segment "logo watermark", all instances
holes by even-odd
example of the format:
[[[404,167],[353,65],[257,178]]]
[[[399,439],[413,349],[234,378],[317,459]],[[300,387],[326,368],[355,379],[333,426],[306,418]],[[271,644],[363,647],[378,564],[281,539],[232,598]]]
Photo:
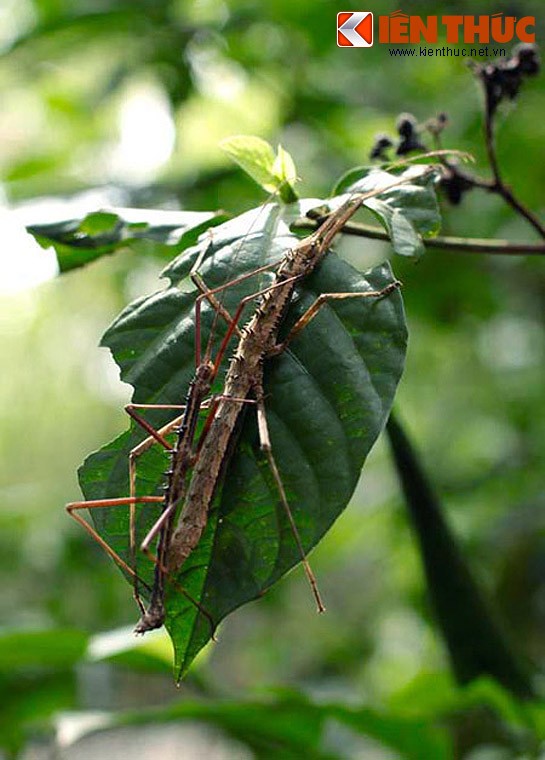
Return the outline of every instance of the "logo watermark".
[[[337,14],[337,45],[340,47],[371,47],[373,44],[373,12],[363,11],[361,12],[341,12]]]
[[[374,41],[373,16],[372,11],[358,11],[342,12],[337,14],[337,44],[341,47],[371,47],[376,40],[378,43],[402,45],[406,44],[435,45],[440,39],[448,45],[456,44],[475,45],[503,44],[513,42],[535,43],[535,16],[518,17],[499,13],[488,15],[431,15],[425,17],[407,14],[399,10],[387,15],[376,16],[378,33]],[[467,48],[466,56],[473,55]],[[429,55],[429,53],[419,53],[419,55]]]

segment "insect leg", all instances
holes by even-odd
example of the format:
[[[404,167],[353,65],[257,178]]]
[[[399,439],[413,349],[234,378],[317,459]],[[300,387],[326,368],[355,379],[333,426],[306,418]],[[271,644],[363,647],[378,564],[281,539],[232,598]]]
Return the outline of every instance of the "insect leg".
[[[318,612],[325,612],[325,607],[320,594],[315,576],[309,564],[291,508],[289,504],[283,483],[273,454],[266,415],[262,378],[260,378],[255,390],[257,399],[257,418],[261,450],[263,451],[267,459],[283,507],[292,531],[310,587],[316,602]]]
[[[287,346],[310,322],[324,305],[330,301],[335,300],[340,300],[352,298],[381,298],[387,296],[400,287],[401,283],[395,280],[380,290],[374,291],[369,291],[338,293],[324,293],[317,297],[316,299],[290,330],[284,341],[273,348],[269,355],[275,355],[282,352]]]
[[[237,325],[244,307],[247,303],[268,290],[259,291],[243,298],[233,318],[230,314],[215,296],[225,290],[261,273],[275,268],[281,261],[271,262],[231,280],[217,287],[210,289],[196,270],[200,264],[202,255],[197,261],[192,270],[190,276],[201,292],[195,302],[195,328],[196,366],[201,363],[201,313],[203,300],[207,300],[214,308],[216,312],[226,320],[229,326],[228,332],[222,343],[219,353],[223,355],[227,344],[234,333],[240,338],[242,333]],[[206,352],[207,357],[210,352],[210,340]],[[220,365],[217,359],[216,366]]]
[[[142,496],[140,497],[130,497],[72,502],[66,505],[66,510],[70,516],[76,520],[118,565],[133,578],[134,581],[138,581],[149,590],[151,590],[148,584],[137,576],[136,570],[123,560],[120,556],[100,535],[91,524],[86,521],[79,513],[79,510],[86,509],[92,510],[93,509],[108,508],[128,505],[133,507],[137,503],[163,503],[163,497],[157,496]],[[139,596],[134,596],[141,610],[145,610],[143,604]]]

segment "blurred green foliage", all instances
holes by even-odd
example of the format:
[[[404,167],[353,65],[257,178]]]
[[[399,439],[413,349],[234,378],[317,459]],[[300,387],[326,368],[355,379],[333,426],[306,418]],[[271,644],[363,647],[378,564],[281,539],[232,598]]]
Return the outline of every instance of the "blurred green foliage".
[[[60,505],[79,496],[74,472],[85,454],[126,427],[121,405],[128,397],[105,350],[95,348],[104,329],[130,299],[157,288],[158,261],[152,256],[122,253],[32,290],[4,297],[0,304],[3,370],[0,375],[1,617],[7,631],[0,641],[1,739],[11,753],[30,740],[36,753],[51,736],[51,717],[60,710],[117,711],[118,724],[138,721],[124,711],[141,708],[140,721],[167,720],[147,708],[161,708],[172,722],[189,716],[214,725],[261,757],[315,756],[336,757],[537,757],[544,740],[542,704],[521,704],[489,682],[475,682],[464,690],[454,687],[445,650],[431,613],[421,563],[386,445],[378,443],[351,505],[312,557],[328,607],[327,615],[316,618],[301,572],[231,618],[179,693],[173,690],[163,642],[154,653],[130,653],[134,645],[79,644],[93,634],[130,623],[136,616],[124,583],[101,552],[65,516]],[[0,85],[2,89],[0,168],[5,196],[12,203],[100,188],[102,204],[237,212],[260,201],[252,184],[222,154],[217,141],[233,134],[252,133],[281,144],[296,158],[304,195],[323,196],[346,169],[364,163],[377,131],[392,132],[397,113],[409,110],[421,121],[443,110],[450,116],[443,144],[473,153],[480,174],[486,174],[478,88],[460,58],[393,59],[384,46],[348,51],[335,47],[335,5],[330,2],[239,2],[6,0],[1,31]],[[395,260],[395,274],[402,279],[411,339],[398,405],[471,567],[522,655],[538,674],[545,659],[545,506],[543,488],[545,425],[543,411],[545,278],[540,258],[478,256],[430,251],[418,262]],[[519,197],[538,213],[543,211],[544,77],[529,80],[516,102],[498,116],[498,155],[505,176]],[[535,240],[534,232],[496,197],[473,190],[456,209],[443,206],[443,234]],[[538,41],[543,30],[542,3],[483,0],[477,12],[536,16]],[[270,739],[271,711],[261,721],[263,685],[290,686],[308,696],[278,695],[277,737]],[[350,239],[342,251],[362,268],[388,251],[382,243]],[[473,2],[414,4],[410,13],[476,13]],[[69,754],[66,721],[59,721],[56,737]],[[226,756],[245,757],[239,744],[225,747]],[[379,0],[371,10],[387,14],[395,8]],[[416,749],[395,743],[395,737],[408,734]],[[359,714],[346,731],[348,704]],[[282,728],[291,720],[300,728],[288,737]],[[233,730],[236,712],[248,721]]]

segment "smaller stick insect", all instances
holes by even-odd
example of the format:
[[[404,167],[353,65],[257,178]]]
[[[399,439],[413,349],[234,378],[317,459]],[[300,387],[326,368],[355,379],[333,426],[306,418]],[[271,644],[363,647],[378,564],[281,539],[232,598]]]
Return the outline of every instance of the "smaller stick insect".
[[[141,612],[141,618],[135,629],[138,634],[161,626],[165,617],[164,602],[165,580],[167,575],[177,588],[212,622],[208,614],[171,576],[167,567],[169,546],[176,509],[184,499],[187,486],[187,475],[196,460],[209,426],[210,418],[195,446],[195,440],[199,414],[202,409],[210,409],[211,401],[206,401],[231,337],[235,332],[240,336],[241,332],[221,302],[206,286],[198,272],[205,249],[193,267],[190,276],[201,292],[196,301],[195,318],[196,371],[189,387],[185,405],[157,404],[130,404],[125,407],[126,412],[148,433],[147,437],[129,452],[129,496],[116,499],[103,499],[73,502],[67,505],[67,511],[102,547],[109,555],[133,580],[134,595]],[[78,512],[83,509],[102,509],[116,506],[129,506],[129,537],[130,565],[121,557]],[[171,454],[171,466],[166,475],[165,496],[136,496],[136,460],[156,442],[160,443]],[[153,587],[139,577],[136,564],[136,507],[139,503],[163,506],[161,515],[141,543],[140,548],[155,565]],[[139,412],[144,409],[171,409],[184,410],[182,414],[157,431]],[[204,358],[201,357],[201,307],[204,299],[210,302],[216,311]],[[228,322],[229,328],[220,345],[215,362],[211,361],[211,349],[215,328],[219,315]],[[263,267],[226,283],[214,292],[226,289],[268,268]],[[303,552],[301,558],[313,589],[319,600],[315,578]],[[144,586],[150,595],[149,606],[145,607],[140,594],[140,585]],[[165,437],[174,431],[177,435],[176,445],[172,446]],[[237,403],[257,403],[253,400],[231,397],[229,401]],[[150,544],[158,536],[156,556],[150,550]],[[301,546],[295,523],[291,520],[297,543]],[[215,396],[212,403],[216,405],[221,396]],[[214,414],[215,405],[211,407],[210,416]]]

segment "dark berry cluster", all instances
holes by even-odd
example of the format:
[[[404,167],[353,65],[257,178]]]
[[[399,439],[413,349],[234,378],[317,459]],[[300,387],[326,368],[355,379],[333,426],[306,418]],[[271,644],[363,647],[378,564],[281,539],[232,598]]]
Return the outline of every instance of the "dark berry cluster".
[[[520,43],[516,46],[509,57],[492,62],[472,65],[474,73],[481,81],[485,90],[487,119],[490,126],[499,104],[506,99],[513,100],[517,95],[525,79],[539,73],[540,63],[537,45]],[[390,161],[388,152],[395,147],[395,154],[399,157],[415,151],[426,151],[427,147],[420,137],[425,133],[433,137],[435,147],[441,147],[439,136],[449,121],[446,113],[440,113],[420,125],[412,114],[402,112],[396,121],[397,140],[385,134],[377,134],[370,155],[371,160]],[[450,203],[456,205],[460,203],[465,193],[476,186],[491,190],[496,188],[497,184],[476,178],[463,170],[455,159],[441,157],[442,176],[439,184]]]
[[[398,116],[396,123],[398,139],[394,140],[387,135],[382,133],[377,135],[369,158],[386,162],[390,160],[387,152],[395,146],[395,153],[399,156],[405,155],[413,151],[427,151],[427,146],[422,142],[421,134],[425,132],[437,138],[448,123],[448,117],[446,113],[442,112],[419,125],[413,115],[408,113],[403,113]],[[470,175],[465,174],[455,161],[446,158],[442,160],[443,172],[439,185],[450,202],[455,205],[460,203],[465,192],[475,187]]]
[[[384,133],[380,133],[375,136],[375,140],[371,151],[369,155],[371,160],[375,160],[388,161],[389,159],[386,151],[394,145],[393,141],[389,136]]]
[[[516,97],[525,78],[537,75],[540,69],[540,61],[537,47],[532,44],[521,43],[514,48],[511,56],[496,62],[491,62],[473,67],[476,73],[483,83],[485,89],[487,109],[490,116],[494,114],[501,101],[505,99],[511,100]]]
[[[396,124],[396,129],[399,135],[399,139],[396,150],[396,155],[405,155],[413,151],[425,151],[426,147],[420,140],[418,134],[418,125],[414,116],[409,113],[403,113],[399,115]]]
[[[409,113],[403,113],[399,115],[396,124],[396,128],[398,136],[397,140],[392,139],[387,135],[383,133],[377,134],[369,157],[373,160],[389,161],[389,157],[387,151],[395,146],[395,154],[399,156],[405,155],[413,151],[426,150],[426,146],[420,141],[419,134],[419,126],[414,116]]]

